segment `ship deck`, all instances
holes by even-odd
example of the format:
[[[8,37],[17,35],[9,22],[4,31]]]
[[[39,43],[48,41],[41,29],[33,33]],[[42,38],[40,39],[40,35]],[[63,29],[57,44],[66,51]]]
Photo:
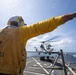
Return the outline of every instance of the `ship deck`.
[[[39,57],[30,57],[27,59],[26,68],[25,68],[24,73],[23,73],[24,75],[53,75],[51,73],[56,73],[56,75],[65,75],[64,70],[61,70],[61,69],[58,70],[58,69],[55,70],[52,70],[52,72],[51,72],[51,68],[53,63],[52,62],[50,59],[49,60],[46,59],[45,61],[42,61],[42,60],[41,61]],[[57,63],[55,64],[54,68],[62,68],[64,66],[62,64],[61,61],[58,60]],[[68,71],[68,69],[67,69],[67,75],[70,75],[69,73],[71,73]],[[76,75],[76,73],[74,72],[75,74],[71,74],[71,75]],[[67,68],[67,67],[66,67]],[[51,72],[51,73],[50,73]]]

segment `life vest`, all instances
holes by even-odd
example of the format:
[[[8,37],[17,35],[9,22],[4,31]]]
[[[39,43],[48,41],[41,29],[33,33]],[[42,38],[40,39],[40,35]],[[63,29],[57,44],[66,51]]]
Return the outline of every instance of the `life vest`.
[[[19,35],[20,37],[19,32],[19,28],[7,28],[3,29],[0,33],[0,73],[11,74],[18,74],[22,71],[20,70],[24,70],[25,66],[26,58],[26,53],[25,48],[24,50],[22,46],[21,45],[20,39]]]

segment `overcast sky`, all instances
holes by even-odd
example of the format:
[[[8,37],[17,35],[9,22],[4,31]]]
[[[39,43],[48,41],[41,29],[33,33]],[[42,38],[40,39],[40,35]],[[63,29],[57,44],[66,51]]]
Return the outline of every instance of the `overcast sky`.
[[[8,19],[12,16],[15,15],[17,15],[18,17],[18,15],[23,17],[25,21],[26,24],[27,22],[27,25],[30,25],[37,22],[48,19],[49,18],[57,16],[66,14],[76,12],[76,0],[0,0],[0,28],[4,28],[7,24]],[[31,51],[34,50],[34,46],[36,46],[40,43],[37,44],[37,41],[42,40],[47,40],[54,37],[55,36],[62,36],[59,38],[54,40],[54,41],[58,40],[57,42],[53,42],[50,44],[54,45],[54,48],[58,50],[62,48],[66,53],[66,51],[71,52],[69,51],[74,52],[76,52],[76,19],[72,19],[74,20],[69,21],[61,26],[58,27],[58,28],[51,32],[42,36],[40,36],[30,39],[27,43],[26,49]],[[36,40],[36,44],[35,41],[32,40]],[[30,49],[29,47],[30,45]]]

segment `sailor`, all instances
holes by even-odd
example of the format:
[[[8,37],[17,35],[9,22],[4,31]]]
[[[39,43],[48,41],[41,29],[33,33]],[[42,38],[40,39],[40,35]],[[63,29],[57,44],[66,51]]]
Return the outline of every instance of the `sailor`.
[[[15,16],[11,17],[8,21],[8,26],[1,31],[0,34],[0,75],[16,75],[14,74],[19,75],[23,75],[23,72],[26,65],[26,61],[27,55],[25,45],[26,47],[27,40],[29,40],[29,39],[42,34],[53,31],[55,29],[59,26],[70,20],[71,20],[76,17],[76,13],[71,13],[73,14],[67,14],[62,16],[54,17],[51,18],[37,23],[27,26],[24,22],[23,18],[20,16]]]

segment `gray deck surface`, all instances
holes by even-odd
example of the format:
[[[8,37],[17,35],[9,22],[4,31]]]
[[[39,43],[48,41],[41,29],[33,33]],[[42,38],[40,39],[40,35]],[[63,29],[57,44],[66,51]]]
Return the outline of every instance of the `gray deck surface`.
[[[27,59],[26,67],[24,71],[24,75],[49,75],[51,69],[50,69],[52,64],[51,61],[40,61],[39,57],[32,57]],[[57,74],[58,75],[65,75],[64,72],[64,70],[55,70]],[[63,64],[57,63],[55,67],[62,67],[62,65]],[[51,73],[50,75],[52,75]],[[67,70],[67,72],[68,72],[68,71]]]

